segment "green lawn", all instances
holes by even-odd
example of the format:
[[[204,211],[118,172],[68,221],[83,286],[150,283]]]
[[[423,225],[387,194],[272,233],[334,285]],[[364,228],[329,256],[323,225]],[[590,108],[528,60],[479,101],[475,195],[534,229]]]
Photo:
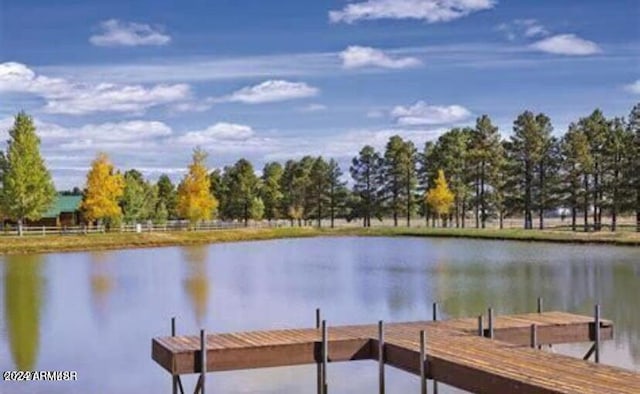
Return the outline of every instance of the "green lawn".
[[[628,231],[616,233],[606,232],[590,233],[572,232],[564,230],[538,230],[506,229],[462,229],[383,227],[375,227],[367,229],[357,227],[330,229],[318,229],[307,227],[295,228],[255,228],[193,232],[184,231],[161,233],[114,233],[83,235],[53,236],[30,236],[26,237],[6,236],[0,238],[0,254],[38,253],[45,252],[119,249],[128,248],[153,247],[242,241],[319,236],[403,236],[454,237],[509,240],[577,243],[599,243],[617,245],[640,246],[640,234]]]

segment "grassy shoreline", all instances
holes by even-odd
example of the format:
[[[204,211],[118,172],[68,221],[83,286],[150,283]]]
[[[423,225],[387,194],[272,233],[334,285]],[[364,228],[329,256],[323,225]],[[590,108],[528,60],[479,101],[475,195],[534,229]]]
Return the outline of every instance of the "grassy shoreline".
[[[254,228],[197,232],[144,233],[140,234],[120,233],[63,236],[29,237],[0,237],[0,254],[16,254],[83,251],[172,246],[289,238],[324,236],[375,236],[398,237],[402,236],[467,238],[478,239],[585,244],[603,244],[625,246],[640,246],[640,234],[631,232],[613,233],[606,232],[594,233],[575,233],[567,231],[506,229],[476,229],[408,228],[376,227],[367,229],[358,227],[330,229],[302,228]]]

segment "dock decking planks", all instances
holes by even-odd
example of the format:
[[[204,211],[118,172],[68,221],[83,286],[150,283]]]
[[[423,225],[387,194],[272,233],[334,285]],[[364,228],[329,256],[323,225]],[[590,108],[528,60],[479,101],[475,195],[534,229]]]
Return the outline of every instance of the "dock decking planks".
[[[419,331],[426,330],[427,344],[428,377],[465,390],[481,393],[502,392],[541,393],[616,393],[629,394],[640,393],[640,374],[622,369],[529,348],[531,324],[536,324],[538,344],[552,344],[595,341],[595,326],[593,318],[561,312],[545,312],[494,317],[494,340],[477,336],[477,319],[473,318],[385,324],[385,363],[413,374],[419,374]],[[206,371],[221,371],[317,363],[321,358],[321,333],[319,329],[291,329],[220,334],[211,334],[206,337],[207,351]],[[376,324],[328,327],[328,359],[332,362],[378,358],[378,328]],[[152,341],[152,358],[173,375],[200,372],[199,362],[200,344],[197,336],[156,337]],[[601,339],[613,339],[613,322],[601,319],[600,329]]]

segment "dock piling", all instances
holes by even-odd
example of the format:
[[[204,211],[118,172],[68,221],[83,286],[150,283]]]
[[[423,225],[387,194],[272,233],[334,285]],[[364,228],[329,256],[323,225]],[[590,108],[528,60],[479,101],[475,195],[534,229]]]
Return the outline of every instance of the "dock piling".
[[[420,368],[421,390],[421,394],[427,394],[427,389],[426,366],[426,339],[425,330],[420,330]]]
[[[205,382],[207,367],[207,359],[206,338],[206,334],[204,329],[201,329],[200,334],[200,357],[201,368],[200,377],[200,394],[205,394]]]
[[[385,394],[385,368],[384,370],[385,362],[385,354],[384,331],[384,323],[381,319],[378,323],[378,351],[379,373],[379,394]]]
[[[538,340],[537,339],[537,328],[536,324],[532,324],[531,327],[531,348],[532,348],[536,349]]]
[[[322,366],[321,370],[322,382],[322,394],[327,394],[328,390],[327,379],[327,374],[328,352],[328,332],[327,327],[326,320],[322,320],[321,324],[322,336]]]
[[[437,302],[433,302],[432,307],[432,319],[433,321],[437,321],[438,319],[439,309],[438,304]],[[433,385],[434,393],[437,394],[438,390],[438,384],[436,380],[434,378],[433,383]]]
[[[537,300],[537,313],[542,313],[543,311],[543,299],[542,297],[538,297]]]
[[[318,358],[317,367],[317,394],[323,394],[322,371],[322,365],[321,360],[322,359]],[[316,329],[320,330],[321,328],[321,312],[320,308],[316,308],[315,315],[315,325]]]
[[[600,315],[601,312],[600,305],[596,303],[594,313],[595,323],[594,321],[595,329],[594,331],[595,335],[595,362],[598,363],[600,362]]]
[[[494,339],[494,312],[492,307],[488,308],[488,322],[489,338]]]
[[[483,315],[479,315],[478,318],[478,336],[484,337],[484,329],[483,324],[484,326],[483,319]]]

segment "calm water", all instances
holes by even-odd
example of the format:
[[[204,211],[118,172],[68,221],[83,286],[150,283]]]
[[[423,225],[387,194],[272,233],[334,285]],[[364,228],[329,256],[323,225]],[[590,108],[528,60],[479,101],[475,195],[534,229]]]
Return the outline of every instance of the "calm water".
[[[537,296],[544,295],[546,307],[591,315],[594,303],[601,302],[604,317],[615,320],[617,338],[604,344],[602,361],[640,371],[640,248],[442,239],[392,238],[317,238],[170,248],[0,257],[0,370],[76,370],[80,379],[73,383],[52,382],[8,383],[0,381],[0,393],[115,393],[170,392],[170,377],[150,359],[150,338],[169,333],[171,316],[178,316],[178,332],[195,334],[200,326],[210,331],[226,331],[313,326],[315,307],[321,307],[330,324],[415,320],[429,318],[431,303],[436,299],[447,316],[476,316],[492,304],[500,314],[534,311]],[[315,393],[315,366],[294,367],[210,374],[207,383],[209,390],[218,393]],[[371,361],[330,365],[329,380],[332,393],[371,393],[377,388],[377,365]],[[388,367],[388,393],[419,392],[418,378]],[[563,347],[560,351],[580,355],[587,350],[588,344]],[[194,379],[186,379],[189,390]]]

